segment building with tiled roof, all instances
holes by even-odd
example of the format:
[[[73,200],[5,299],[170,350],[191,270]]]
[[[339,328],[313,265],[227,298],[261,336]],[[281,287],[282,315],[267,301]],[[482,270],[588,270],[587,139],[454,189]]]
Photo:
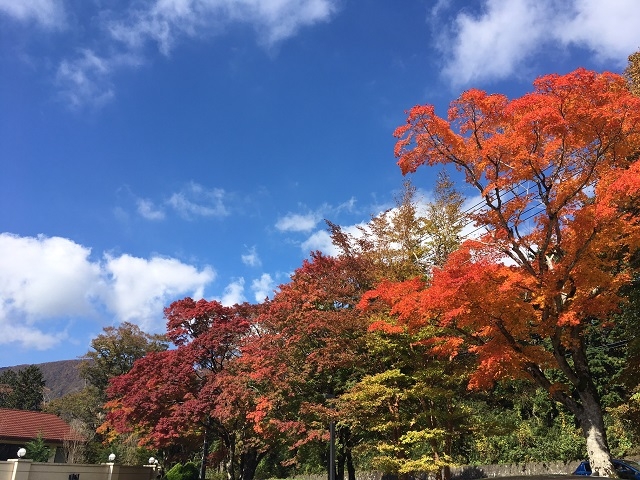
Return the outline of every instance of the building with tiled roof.
[[[52,450],[52,456],[51,460],[64,462],[64,443],[74,442],[76,443],[85,441],[84,437],[72,429],[70,425],[55,415],[41,412],[0,408],[0,460],[5,460],[9,458],[16,458],[17,450],[28,442],[34,441],[40,434],[44,441]]]

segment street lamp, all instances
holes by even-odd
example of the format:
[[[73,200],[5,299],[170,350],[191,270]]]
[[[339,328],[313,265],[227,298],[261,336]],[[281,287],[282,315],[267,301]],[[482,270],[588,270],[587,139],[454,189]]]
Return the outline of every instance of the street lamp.
[[[18,458],[21,459],[26,455],[26,449],[24,448],[20,448],[17,452]]]
[[[114,453],[111,453],[108,457],[108,459],[110,463],[114,463],[116,456]]]

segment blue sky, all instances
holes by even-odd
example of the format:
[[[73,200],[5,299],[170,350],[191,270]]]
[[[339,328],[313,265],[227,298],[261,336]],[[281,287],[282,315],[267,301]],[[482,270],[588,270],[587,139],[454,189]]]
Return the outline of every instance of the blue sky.
[[[315,0],[0,0],[0,353],[0,367],[76,358],[88,350],[90,340],[106,326],[130,320],[148,331],[163,331],[163,307],[184,296],[215,298],[227,303],[260,301],[274,292],[315,248],[331,253],[323,218],[349,228],[390,206],[403,181],[393,155],[393,129],[405,121],[405,111],[417,103],[434,103],[443,115],[450,100],[471,86],[516,97],[530,90],[534,78],[547,73],[566,73],[578,67],[622,72],[628,55],[640,48],[640,3],[635,0],[483,0],[477,1]],[[412,179],[427,200],[437,171],[424,169]]]

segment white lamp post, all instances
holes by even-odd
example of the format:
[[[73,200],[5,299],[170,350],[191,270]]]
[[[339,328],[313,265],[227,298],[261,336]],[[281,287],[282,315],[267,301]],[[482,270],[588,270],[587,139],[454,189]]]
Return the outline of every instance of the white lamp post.
[[[108,459],[110,463],[114,463],[116,456],[114,453],[111,453],[108,457]]]
[[[21,459],[26,455],[26,449],[24,448],[20,448],[17,452],[18,458]]]

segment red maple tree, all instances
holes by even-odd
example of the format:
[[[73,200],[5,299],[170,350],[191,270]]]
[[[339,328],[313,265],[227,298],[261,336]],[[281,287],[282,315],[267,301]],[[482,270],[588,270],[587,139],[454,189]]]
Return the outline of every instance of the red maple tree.
[[[429,341],[434,353],[453,356],[465,351],[477,357],[477,368],[469,387],[483,388],[502,378],[527,378],[544,388],[576,416],[584,432],[593,471],[604,476],[615,476],[610,460],[601,408],[586,354],[585,329],[599,321],[603,326],[622,300],[618,292],[634,273],[628,260],[640,247],[640,161],[640,99],[631,94],[622,76],[579,69],[566,75],[550,75],[537,79],[534,91],[514,100],[469,89],[450,105],[448,119],[437,116],[432,105],[416,106],[409,113],[407,124],[397,129],[396,157],[404,175],[424,165],[451,164],[464,174],[467,183],[476,188],[481,198],[472,214],[476,229],[440,270],[436,268],[431,281],[386,282],[364,296],[361,305],[365,307],[377,299],[389,304],[399,321],[414,327],[438,325],[441,334]],[[561,383],[551,380],[550,369],[561,371],[567,381]]]
[[[368,322],[365,316],[355,308],[362,294],[369,286],[366,273],[356,259],[329,257],[314,251],[294,273],[289,283],[280,286],[273,300],[266,303],[258,325],[259,335],[244,349],[242,360],[255,383],[255,388],[262,393],[261,401],[253,414],[264,431],[274,431],[286,434],[284,440],[295,454],[291,462],[296,462],[295,453],[316,442],[328,440],[328,424],[335,416],[330,399],[343,393],[366,365],[364,337],[367,333]],[[349,479],[355,478],[355,469],[351,456],[350,431],[345,425],[336,429],[340,447],[337,457],[338,479],[347,470]]]
[[[204,442],[203,467],[212,440],[218,440],[222,448],[215,454],[226,461],[224,465],[230,480],[252,478],[260,458],[267,451],[263,439],[256,431],[249,413],[255,409],[256,396],[249,384],[250,379],[236,366],[243,344],[251,338],[253,322],[259,307],[246,304],[227,307],[218,302],[186,298],[172,303],[165,311],[167,322],[167,336],[176,347],[163,352],[151,353],[135,362],[129,373],[112,379],[108,390],[107,425],[119,432],[136,430],[145,444],[161,449],[168,449],[180,445],[194,449],[198,443]]]

